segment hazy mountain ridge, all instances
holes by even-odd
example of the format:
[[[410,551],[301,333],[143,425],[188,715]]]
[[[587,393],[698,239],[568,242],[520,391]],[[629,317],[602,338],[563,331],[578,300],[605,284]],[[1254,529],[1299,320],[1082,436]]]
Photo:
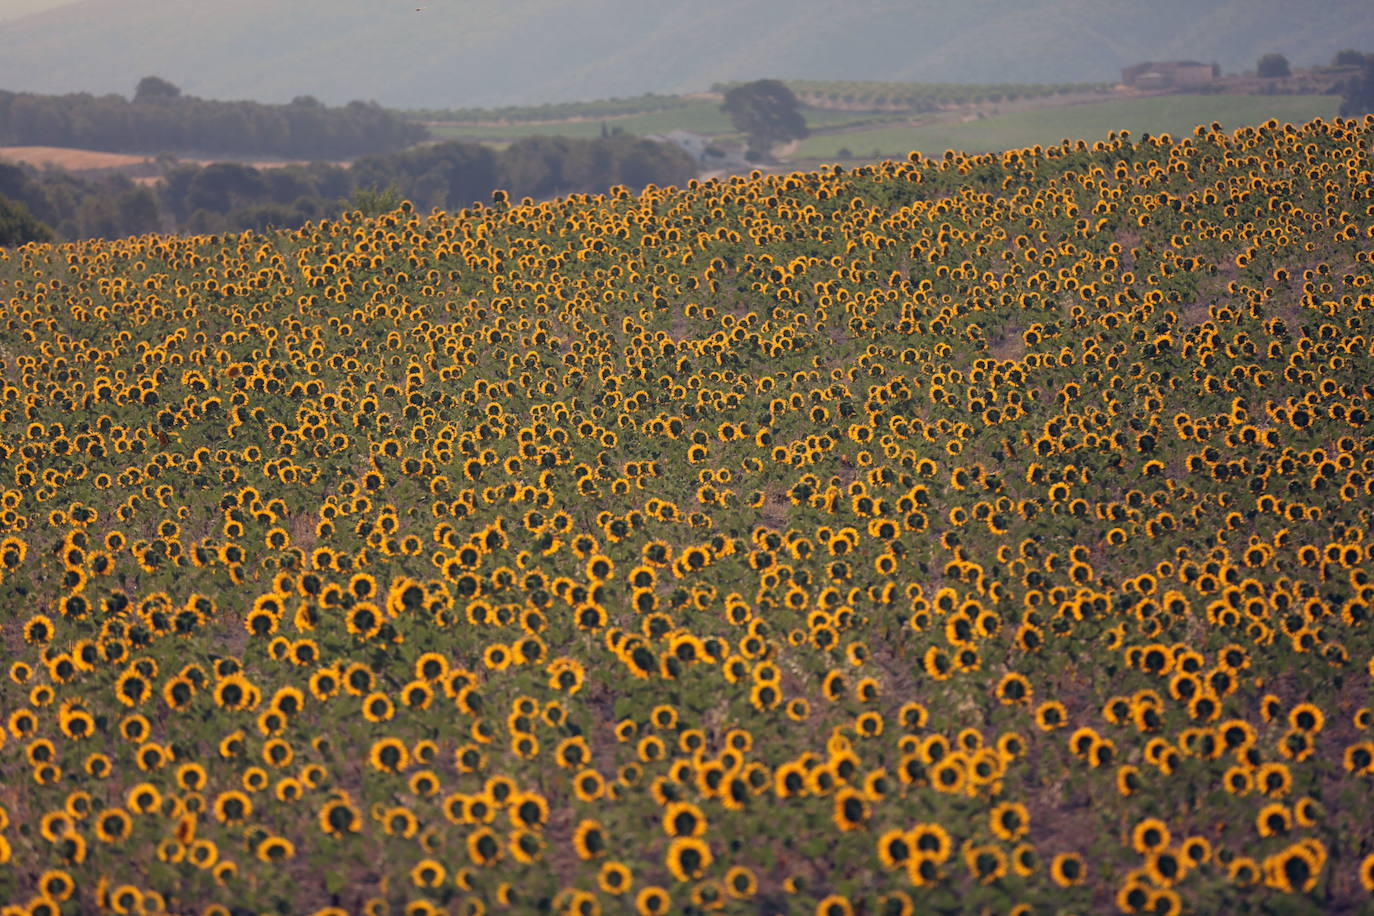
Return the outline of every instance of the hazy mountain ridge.
[[[1262,52],[1283,51],[1296,66],[1326,62],[1340,47],[1374,47],[1374,7],[1360,0],[1297,4],[1280,0],[1160,0],[1146,5],[1122,0],[975,0],[954,5],[934,0],[864,0],[840,6],[831,0],[704,0],[690,5],[634,3],[629,0],[439,0],[294,0],[289,4],[246,0],[83,0],[72,5],[0,23],[0,88],[46,92],[130,92],[139,77],[155,73],[202,97],[282,101],[307,93],[333,105],[361,97],[399,108],[516,104],[703,89],[715,82],[764,77],[985,82],[1058,82],[1112,79],[1122,66],[1144,59],[1197,58],[1233,70],[1248,69]]]

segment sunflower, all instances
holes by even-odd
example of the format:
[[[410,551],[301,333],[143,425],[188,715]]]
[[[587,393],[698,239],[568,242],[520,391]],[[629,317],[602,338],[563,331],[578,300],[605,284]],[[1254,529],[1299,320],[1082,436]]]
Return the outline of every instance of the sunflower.
[[[1168,888],[1182,880],[1189,868],[1188,862],[1176,851],[1166,848],[1158,848],[1146,854],[1146,870],[1153,882],[1159,887]]]
[[[529,864],[539,860],[543,852],[544,842],[540,834],[522,829],[516,829],[510,833],[508,848],[513,858],[523,864]]]
[[[1348,746],[1343,754],[1343,768],[1350,773],[1360,775],[1368,775],[1374,772],[1374,742],[1368,741],[1362,741]]]
[[[1025,676],[1015,672],[1010,672],[1003,676],[995,688],[994,693],[1003,705],[1010,705],[1027,704],[1031,701],[1033,693],[1029,680]]]
[[[514,794],[507,802],[507,808],[513,821],[517,826],[528,829],[541,829],[548,820],[549,812],[548,803],[542,796],[532,792]]]
[[[1254,785],[1257,790],[1270,797],[1284,797],[1289,791],[1292,784],[1292,776],[1291,771],[1287,764],[1280,762],[1271,762],[1260,765],[1254,773]]]
[[[161,794],[156,787],[148,783],[139,783],[128,790],[125,797],[127,806],[134,814],[146,814],[156,810],[162,799]]]
[[[676,880],[683,882],[699,878],[712,863],[713,859],[710,848],[704,840],[689,836],[678,836],[672,840],[665,856],[665,864]]]
[[[261,841],[257,846],[255,852],[258,859],[264,862],[274,863],[293,858],[295,854],[295,846],[285,838],[272,836]]]
[[[590,761],[590,751],[583,736],[577,735],[562,740],[555,749],[555,762],[561,767],[567,769],[575,769],[584,765]]]
[[[1281,803],[1275,802],[1264,806],[1256,816],[1256,828],[1261,837],[1268,838],[1286,833],[1291,829],[1293,820],[1292,815],[1287,807]]]
[[[483,827],[470,834],[467,839],[467,854],[474,865],[491,866],[500,858],[502,850],[501,846],[494,831],[489,828]]]
[[[1230,882],[1239,887],[1248,887],[1257,883],[1262,877],[1262,871],[1259,863],[1247,856],[1238,856],[1230,861],[1227,867],[1227,874]]]
[[[1265,859],[1263,866],[1266,884],[1286,892],[1307,893],[1316,887],[1324,862],[1324,850],[1301,843],[1297,843]]]
[[[1036,724],[1039,729],[1047,732],[1065,726],[1067,722],[1067,713],[1063,704],[1058,701],[1046,701],[1038,706],[1035,713]]]
[[[1029,813],[1023,804],[1012,802],[1003,802],[995,806],[990,815],[990,826],[993,833],[999,838],[1008,842],[1013,842],[1025,834],[1029,828]]]
[[[394,716],[395,708],[390,698],[385,693],[375,692],[365,696],[362,705],[362,712],[365,719],[370,722],[381,722],[390,720]]]
[[[101,842],[114,843],[124,840],[132,830],[132,820],[126,812],[119,808],[108,808],[100,813],[96,819],[96,836]]]
[[[607,894],[620,895],[629,891],[633,885],[633,877],[629,868],[622,863],[611,860],[603,863],[598,872],[598,886]]]
[[[416,887],[425,888],[436,888],[444,882],[447,873],[445,867],[435,860],[426,858],[417,863],[411,869],[409,875],[412,882]]]
[[[853,916],[854,909],[847,897],[836,894],[830,894],[818,902],[815,911],[815,916]]]
[[[59,902],[69,899],[75,890],[76,885],[70,874],[62,870],[53,869],[44,872],[38,879],[37,886],[41,894],[45,897]]]
[[[1008,868],[1008,862],[1006,854],[1000,847],[988,844],[972,844],[964,849],[964,860],[969,873],[982,884],[991,884],[1006,876]]]
[[[573,836],[573,847],[578,856],[584,860],[589,860],[606,854],[607,844],[604,827],[599,821],[592,819],[584,819],[575,828]]]
[[[1086,867],[1081,856],[1075,853],[1059,853],[1051,861],[1050,872],[1052,880],[1060,887],[1069,887],[1079,885],[1084,881],[1086,874]]]
[[[941,759],[930,768],[929,778],[932,786],[941,792],[957,794],[964,789],[968,776],[967,766],[961,756],[951,755]]]
[[[253,803],[246,794],[237,790],[232,790],[218,794],[214,803],[213,808],[216,819],[222,823],[231,824],[245,822],[251,817],[253,810]]]
[[[606,790],[605,781],[601,775],[595,770],[587,769],[578,773],[573,781],[574,791],[579,801],[592,802],[602,797]]]
[[[672,802],[665,811],[662,820],[665,834],[672,836],[700,836],[706,833],[706,817],[698,807],[689,802]]]
[[[1195,836],[1187,839],[1180,845],[1180,850],[1184,857],[1191,866],[1196,867],[1209,861],[1212,856],[1212,848],[1210,842],[1205,837]]]
[[[341,687],[342,682],[337,670],[333,668],[321,668],[313,672],[309,680],[309,688],[312,695],[319,701],[324,701],[336,696]]]
[[[382,610],[376,605],[367,601],[359,601],[348,610],[346,618],[347,631],[361,641],[369,640],[380,632],[385,619]]]
[[[1358,868],[1358,875],[1361,885],[1367,893],[1374,893],[1374,854],[1370,854],[1363,859]]]
[[[1153,852],[1168,846],[1171,836],[1169,829],[1163,821],[1156,818],[1146,818],[1137,823],[1132,832],[1132,845],[1135,851],[1143,855]]]
[[[862,792],[846,787],[836,792],[833,803],[832,821],[839,830],[848,831],[860,829],[868,819],[870,814],[869,806]]]
[[[1313,735],[1321,731],[1324,726],[1325,718],[1319,707],[1311,703],[1300,703],[1291,710],[1288,717],[1289,723],[1292,728],[1307,735]]]
[[[877,842],[878,855],[883,867],[890,869],[902,868],[913,851],[908,832],[895,828],[887,831],[880,836]]]
[[[340,838],[349,833],[359,832],[361,828],[361,815],[346,798],[336,798],[325,803],[319,811],[318,822],[322,832],[335,838]]]
[[[908,833],[909,841],[914,855],[927,858],[938,864],[947,860],[952,851],[952,838],[940,824],[931,822],[917,824]]]
[[[409,765],[409,750],[403,742],[395,738],[383,738],[374,742],[369,753],[369,763],[374,769],[384,772],[398,773],[404,771]]]
[[[651,885],[643,888],[635,895],[635,909],[637,916],[666,916],[671,906],[671,898],[667,891],[660,887]]]

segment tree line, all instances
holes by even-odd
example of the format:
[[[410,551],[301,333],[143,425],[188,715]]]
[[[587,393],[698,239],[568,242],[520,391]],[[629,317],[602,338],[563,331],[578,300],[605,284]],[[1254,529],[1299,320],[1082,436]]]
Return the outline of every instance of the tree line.
[[[1352,117],[1374,113],[1374,52],[1364,53],[1353,50],[1345,50],[1338,53],[1335,59],[1336,66],[1355,67],[1359,69],[1346,82],[1343,88],[1341,108],[1339,112],[1341,116]]]
[[[112,152],[152,153],[163,152],[294,158],[349,158],[401,149],[429,138],[426,128],[372,102],[355,101],[332,108],[307,95],[284,105],[202,99],[182,94],[176,86],[157,77],[145,77],[138,85],[132,101],[116,94],[97,96],[83,92],[58,96],[0,91],[0,145],[71,147]]]
[[[406,110],[405,115],[413,120],[470,123],[514,123],[567,120],[573,118],[604,118],[646,113],[684,107],[689,104],[689,100],[681,96],[646,93],[635,97],[603,99],[585,102],[564,102],[494,108],[432,109]]]
[[[409,199],[418,209],[457,209],[489,198],[495,188],[505,188],[512,198],[543,199],[573,193],[601,193],[613,186],[683,185],[698,173],[695,160],[677,147],[624,135],[592,139],[541,137],[523,139],[500,151],[462,140],[426,145],[391,154],[362,157],[348,167],[321,162],[264,169],[230,161],[203,165],[170,162],[156,185],[139,185],[126,176],[85,177],[64,171],[0,164],[0,246],[53,237],[64,240],[98,237],[121,237],[151,232],[220,233],[273,227],[293,228],[355,208],[383,209]]]

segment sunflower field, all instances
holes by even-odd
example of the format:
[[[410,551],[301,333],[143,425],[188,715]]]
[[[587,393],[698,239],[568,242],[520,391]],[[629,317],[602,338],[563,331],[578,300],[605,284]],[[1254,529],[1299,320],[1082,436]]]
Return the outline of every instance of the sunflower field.
[[[459,212],[353,214],[286,232],[29,245],[0,255],[0,915],[485,914],[1361,913],[1374,907],[1374,427],[1374,116],[1089,142],[716,180],[536,203],[503,194]]]

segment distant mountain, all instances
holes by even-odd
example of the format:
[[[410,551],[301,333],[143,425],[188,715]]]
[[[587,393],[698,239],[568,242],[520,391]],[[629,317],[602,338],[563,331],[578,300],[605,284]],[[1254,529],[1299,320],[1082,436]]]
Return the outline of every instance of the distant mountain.
[[[66,7],[0,21],[0,89],[131,94],[139,77],[155,73],[199,97],[283,101],[307,93],[333,105],[361,98],[396,107],[457,107],[535,103],[705,89],[715,82],[763,77],[981,82],[1057,82],[1115,80],[1121,67],[1146,59],[1194,58],[1233,71],[1251,68],[1262,53],[1279,50],[1298,66],[1327,62],[1342,47],[1374,49],[1374,4],[1363,0],[848,0],[435,0],[81,0]]]

